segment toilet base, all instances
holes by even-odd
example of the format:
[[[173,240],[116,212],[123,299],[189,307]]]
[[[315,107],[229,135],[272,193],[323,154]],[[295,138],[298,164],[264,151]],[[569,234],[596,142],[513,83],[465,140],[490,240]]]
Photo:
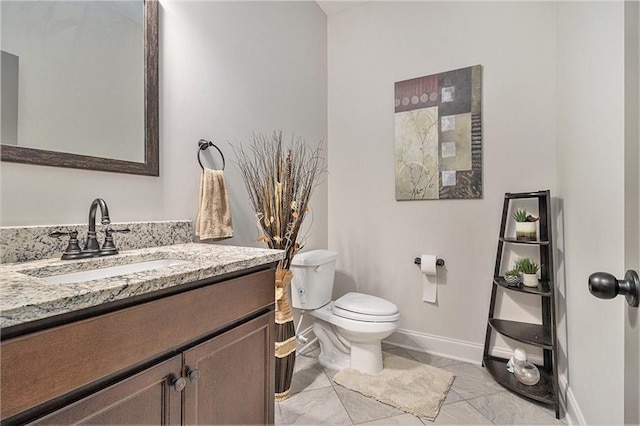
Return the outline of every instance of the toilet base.
[[[349,358],[338,357],[337,358],[329,354],[324,354],[326,353],[321,352],[318,357],[318,361],[321,366],[327,368],[338,371],[344,369],[349,368]]]
[[[348,343],[339,338],[333,326],[318,320],[313,323],[313,331],[319,342],[321,351],[318,357],[319,364],[324,367],[336,370],[341,370],[350,367],[350,348]]]
[[[370,374],[376,374],[383,370],[383,365],[381,343],[380,339],[372,342],[350,342],[341,336],[339,327],[327,323],[316,319],[313,326],[313,330],[320,344],[321,351],[318,357],[319,364],[324,367],[336,370],[351,368]]]
[[[351,354],[350,359],[351,363],[351,367],[368,374],[377,374],[381,372],[383,368],[383,364],[381,348],[381,341],[377,341],[372,343],[352,343],[351,348]]]

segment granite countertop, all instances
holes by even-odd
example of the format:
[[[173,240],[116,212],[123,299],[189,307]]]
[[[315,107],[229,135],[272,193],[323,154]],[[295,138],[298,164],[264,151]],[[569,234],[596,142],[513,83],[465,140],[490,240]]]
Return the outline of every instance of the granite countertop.
[[[112,256],[75,260],[50,259],[0,265],[0,328],[8,327],[118,300],[254,267],[278,261],[284,257],[284,252],[279,250],[194,243],[188,243],[142,249],[124,251]],[[187,260],[186,264],[75,283],[62,284],[45,281],[43,277],[67,273],[160,259]]]

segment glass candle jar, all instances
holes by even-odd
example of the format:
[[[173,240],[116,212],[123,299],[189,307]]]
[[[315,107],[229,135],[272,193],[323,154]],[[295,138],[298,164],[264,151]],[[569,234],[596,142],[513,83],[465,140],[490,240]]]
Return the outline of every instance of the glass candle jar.
[[[526,385],[534,385],[538,383],[540,378],[540,374],[538,368],[533,364],[527,361],[526,351],[518,347],[514,352],[514,374],[518,381]]]

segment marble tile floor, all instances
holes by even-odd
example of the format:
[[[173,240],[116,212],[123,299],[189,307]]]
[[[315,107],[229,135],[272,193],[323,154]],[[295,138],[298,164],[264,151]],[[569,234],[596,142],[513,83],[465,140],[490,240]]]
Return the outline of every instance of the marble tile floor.
[[[290,398],[282,402],[275,403],[275,424],[280,425],[288,424],[305,425],[493,425],[559,425],[566,424],[564,420],[557,420],[552,409],[545,405],[530,402],[511,393],[495,382],[481,366],[387,345],[383,345],[383,350],[393,354],[451,371],[456,377],[438,416],[434,422],[420,418],[379,402],[338,385],[331,380],[337,371],[324,368],[317,363],[319,348],[312,348],[304,354],[297,357]]]

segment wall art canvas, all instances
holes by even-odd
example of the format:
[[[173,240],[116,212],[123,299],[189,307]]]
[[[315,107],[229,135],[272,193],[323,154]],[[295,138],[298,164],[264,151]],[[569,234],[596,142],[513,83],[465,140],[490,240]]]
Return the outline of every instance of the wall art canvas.
[[[482,142],[481,119],[481,65],[469,67],[395,83],[395,106],[396,200],[453,199],[478,199],[482,197]]]

